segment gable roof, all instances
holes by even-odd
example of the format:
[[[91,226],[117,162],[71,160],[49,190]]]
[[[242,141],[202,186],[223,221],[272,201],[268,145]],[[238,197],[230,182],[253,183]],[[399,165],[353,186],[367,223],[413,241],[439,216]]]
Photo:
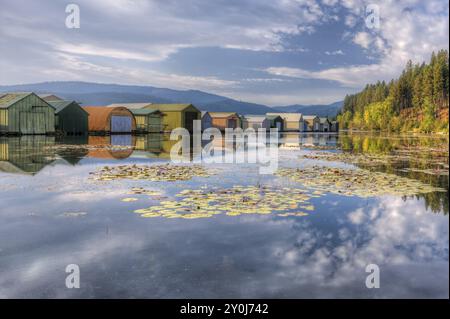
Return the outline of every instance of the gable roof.
[[[193,107],[197,109],[193,104],[150,104],[144,107],[147,109],[151,109],[156,110],[163,112],[177,112],[182,111],[189,107]]]
[[[226,118],[234,116],[239,117],[237,113],[235,112],[209,112],[210,116],[213,117]]]
[[[0,93],[0,108],[8,108],[22,99],[34,93],[30,92],[16,92],[14,93]]]
[[[319,119],[318,116],[314,115],[307,115],[303,116],[304,120],[313,120],[317,118]]]
[[[46,101],[55,108],[55,113],[57,113],[59,112],[68,106],[72,103],[72,101],[64,100],[55,100],[51,101]]]
[[[65,100],[61,98],[60,97],[53,94],[38,94],[39,97],[46,101],[52,101],[61,100]]]
[[[328,121],[330,123],[331,123],[328,119],[327,117],[320,117],[319,119],[321,124],[323,124]]]
[[[157,110],[147,109],[129,109],[132,114],[135,115],[148,115],[152,114],[156,115],[161,114],[161,112]]]
[[[264,115],[244,115],[244,120],[246,120],[252,122],[263,122],[266,118],[266,116]]]
[[[9,92],[11,93],[5,92],[7,93],[0,93],[0,108],[8,108],[23,99],[31,95],[35,96],[50,107],[54,109],[54,107],[45,100],[39,97],[39,96],[32,92]]]
[[[267,119],[272,121],[278,118],[282,119],[282,117],[278,115],[266,115],[266,117]]]
[[[125,107],[129,109],[142,109],[152,104],[151,102],[146,102],[144,103],[115,103],[107,105],[107,107]]]
[[[291,122],[296,122],[300,121],[300,120],[305,117],[301,114],[303,113],[268,113],[265,115],[270,116],[280,116],[283,120]]]
[[[68,100],[55,100],[51,101],[47,101],[49,104],[55,108],[55,114],[57,114],[64,109],[70,105],[74,103],[76,105],[86,113],[89,114],[86,110],[81,107],[77,102]]]

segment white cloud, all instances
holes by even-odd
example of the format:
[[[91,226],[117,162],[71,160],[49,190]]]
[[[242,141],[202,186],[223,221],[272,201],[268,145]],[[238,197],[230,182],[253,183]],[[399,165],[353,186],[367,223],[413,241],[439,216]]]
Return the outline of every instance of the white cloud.
[[[357,18],[355,16],[351,15],[347,15],[345,18],[345,25],[352,28],[356,25],[357,21]]]
[[[164,65],[174,54],[184,48],[217,47],[269,52],[308,51],[302,44],[289,42],[285,37],[315,32],[319,25],[342,18],[349,30],[343,30],[343,36],[337,35],[340,40],[360,46],[368,56],[374,58],[374,64],[342,66],[312,71],[318,61],[311,61],[311,67],[293,68],[291,60],[288,67],[282,67],[283,56],[278,61],[269,60],[275,67],[266,69],[269,73],[286,76],[336,81],[345,87],[360,88],[366,83],[396,77],[409,59],[419,62],[429,59],[430,51],[448,47],[448,2],[441,0],[434,0],[422,3],[415,0],[395,1],[379,1],[381,26],[379,30],[370,30],[356,22],[364,20],[366,5],[372,1],[354,0],[282,0],[268,1],[250,0],[217,2],[202,0],[183,2],[171,0],[164,1],[122,0],[77,1],[81,9],[81,28],[77,30],[66,29],[64,25],[65,12],[63,6],[55,5],[54,1],[44,0],[37,3],[21,0],[3,0],[0,15],[0,45],[2,49],[0,63],[0,84],[28,83],[49,80],[76,80],[117,82],[125,84],[147,84],[177,88],[194,88],[211,90],[216,93],[230,92],[240,99],[253,95],[259,103],[265,100],[250,92],[243,92],[240,86],[258,81],[242,80],[230,81],[218,72],[203,76],[197,73],[190,75]],[[287,96],[275,91],[272,97],[264,91],[269,100],[274,101],[278,98],[291,101],[297,98],[303,102],[304,93]],[[328,89],[324,89],[318,100],[328,93],[328,103],[331,99]],[[341,55],[341,50],[331,51],[327,55]],[[354,53],[345,48],[345,56],[350,56]],[[259,80],[262,85],[271,81]],[[339,100],[344,93],[342,88]],[[261,77],[252,75],[247,78]],[[237,87],[240,91],[231,91]]]
[[[366,49],[368,49],[372,41],[372,39],[368,32],[359,32],[354,36],[353,41],[353,42],[361,46]]]
[[[325,54],[328,55],[344,55],[344,52],[343,51],[339,49],[340,50],[330,51],[325,51]]]
[[[366,216],[363,210],[362,209],[358,209],[358,210],[348,214],[348,218],[352,224],[356,224],[357,225],[363,223],[366,217]]]
[[[398,77],[409,59],[419,63],[428,60],[432,51],[449,47],[449,25],[448,16],[449,10],[448,3],[443,1],[432,1],[426,6],[427,10],[420,9],[416,1],[393,2],[389,1],[379,1],[378,5],[380,6],[381,22],[380,29],[373,32],[367,29],[357,32],[351,40],[369,53],[375,53],[381,55],[379,62],[373,64],[331,68],[318,71],[311,71],[299,68],[285,67],[273,67],[265,69],[268,73],[283,76],[337,81],[344,86],[357,88],[378,80],[388,80]],[[360,14],[364,4],[360,1],[344,1],[343,4],[355,15]]]
[[[372,78],[375,82],[381,75],[390,74],[394,76],[393,72],[391,72],[392,68],[388,65],[374,64],[370,65],[363,65],[346,67],[332,68],[319,71],[310,71],[296,68],[278,67],[273,67],[265,69],[267,72],[274,75],[298,78],[324,80],[336,81],[345,87],[356,88],[360,87]]]
[[[322,3],[325,5],[329,6],[333,6],[337,4],[339,0],[322,0]]]

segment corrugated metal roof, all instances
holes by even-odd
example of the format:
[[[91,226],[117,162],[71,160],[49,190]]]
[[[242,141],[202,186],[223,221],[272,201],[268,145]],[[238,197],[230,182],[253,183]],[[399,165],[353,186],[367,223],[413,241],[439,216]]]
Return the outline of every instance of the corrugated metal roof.
[[[130,109],[131,113],[133,113],[135,115],[139,115],[160,114],[160,111],[156,110],[148,109]]]
[[[60,98],[60,97],[53,94],[38,94],[38,96],[48,102],[49,101],[55,101],[59,100],[61,101],[65,99]]]
[[[158,110],[162,112],[177,112],[182,111],[189,107],[195,107],[194,105],[190,104],[153,104],[145,106],[146,109],[149,109]]]
[[[29,95],[33,93],[31,92],[17,92],[13,93],[0,93],[0,108],[8,108],[12,105]]]
[[[77,102],[68,100],[54,100],[52,101],[47,101],[47,103],[48,103],[55,108],[55,114],[57,114],[68,106],[74,103],[79,106],[79,105]],[[80,107],[81,109],[87,113],[88,113],[87,111]]]
[[[225,118],[236,116],[239,117],[239,115],[235,112],[209,112],[210,116],[214,118],[214,117]]]
[[[72,103],[72,101],[60,100],[56,100],[52,101],[46,101],[55,108],[55,113],[57,113],[59,112]]]
[[[263,115],[244,115],[244,119],[251,122],[261,122],[265,120],[267,118]]]
[[[107,105],[107,107],[125,107],[131,110],[132,109],[141,109],[152,104],[153,103],[147,102],[149,103],[116,103]]]
[[[134,118],[130,110],[124,107],[117,107],[95,106],[84,106],[83,109],[89,113],[89,131],[102,131],[106,130],[109,126],[109,120],[111,113],[120,112],[126,113],[133,118],[133,128],[135,125]]]
[[[276,118],[281,118],[282,120],[282,117],[278,115],[267,115],[266,117],[267,119],[272,121],[273,120],[278,119]]]
[[[306,115],[302,117],[306,120],[314,120],[315,118],[319,118],[315,115]]]
[[[301,114],[303,113],[268,113],[265,115],[275,116],[273,115],[280,116],[283,120],[291,122],[300,121],[300,120],[305,117]]]

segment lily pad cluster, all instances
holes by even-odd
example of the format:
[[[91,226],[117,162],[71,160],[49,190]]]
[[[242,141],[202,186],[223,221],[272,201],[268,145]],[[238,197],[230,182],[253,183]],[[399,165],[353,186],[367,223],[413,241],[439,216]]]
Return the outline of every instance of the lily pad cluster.
[[[400,171],[409,172],[420,172],[431,175],[449,175],[449,170],[448,161],[447,163],[441,160],[441,158],[430,159],[416,156],[412,157],[406,154],[379,154],[357,153],[344,152],[340,153],[330,152],[314,152],[309,154],[301,155],[300,158],[313,160],[317,160],[337,162],[341,162],[349,164],[360,165],[366,167],[373,167],[385,165],[396,164],[404,162],[409,163],[413,162],[416,163],[424,163],[427,168],[425,169],[421,169],[413,167],[403,167]]]
[[[307,144],[303,144],[302,147],[305,148],[313,150],[335,150],[339,149],[339,146],[335,145],[323,145]]]
[[[98,171],[93,173],[95,179],[102,181],[110,181],[120,179],[140,180],[157,181],[184,181],[192,179],[194,177],[209,177],[212,173],[200,165],[173,165],[169,164],[157,165],[135,165],[105,166]]]
[[[318,166],[313,166],[304,168],[282,168],[277,171],[276,175],[288,178],[295,182],[301,183],[305,187],[322,192],[328,192],[348,196],[370,197],[387,195],[408,196],[422,193],[439,192],[445,192],[445,189],[432,186],[419,181],[395,175],[361,169],[349,169]]]
[[[117,151],[134,149],[134,146],[128,145],[123,145],[101,144],[56,144],[54,145],[48,145],[44,147],[44,149],[56,151],[69,152],[73,152],[81,150],[104,150]]]
[[[373,165],[375,166],[386,163],[392,158],[387,155],[379,154],[371,154],[345,153],[323,152],[313,152],[309,154],[301,155],[300,154],[300,158],[305,159],[326,161],[341,162],[351,164],[358,164]]]
[[[151,196],[161,196],[162,194],[162,192],[157,190],[149,190],[142,187],[133,187],[130,192],[130,194],[146,195]]]
[[[154,217],[177,218],[191,219],[204,218],[222,214],[230,216],[235,216],[247,214],[267,214],[276,213],[280,216],[306,216],[306,211],[313,211],[315,207],[308,202],[311,197],[316,197],[318,196],[309,194],[304,190],[293,188],[276,188],[264,186],[260,187],[254,186],[234,186],[234,187],[223,189],[201,189],[183,190],[176,195],[179,199],[160,201],[158,205],[151,206],[147,208],[138,209],[134,211],[145,218]]]

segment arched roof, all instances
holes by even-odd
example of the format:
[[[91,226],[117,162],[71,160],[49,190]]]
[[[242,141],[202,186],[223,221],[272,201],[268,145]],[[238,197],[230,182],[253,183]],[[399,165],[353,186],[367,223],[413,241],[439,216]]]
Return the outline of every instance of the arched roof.
[[[128,116],[132,118],[132,124],[134,130],[135,128],[135,120],[133,114],[127,108],[123,107],[116,107],[94,106],[86,106],[82,108],[89,113],[89,131],[110,131],[110,122],[111,116],[115,115],[122,116]]]

